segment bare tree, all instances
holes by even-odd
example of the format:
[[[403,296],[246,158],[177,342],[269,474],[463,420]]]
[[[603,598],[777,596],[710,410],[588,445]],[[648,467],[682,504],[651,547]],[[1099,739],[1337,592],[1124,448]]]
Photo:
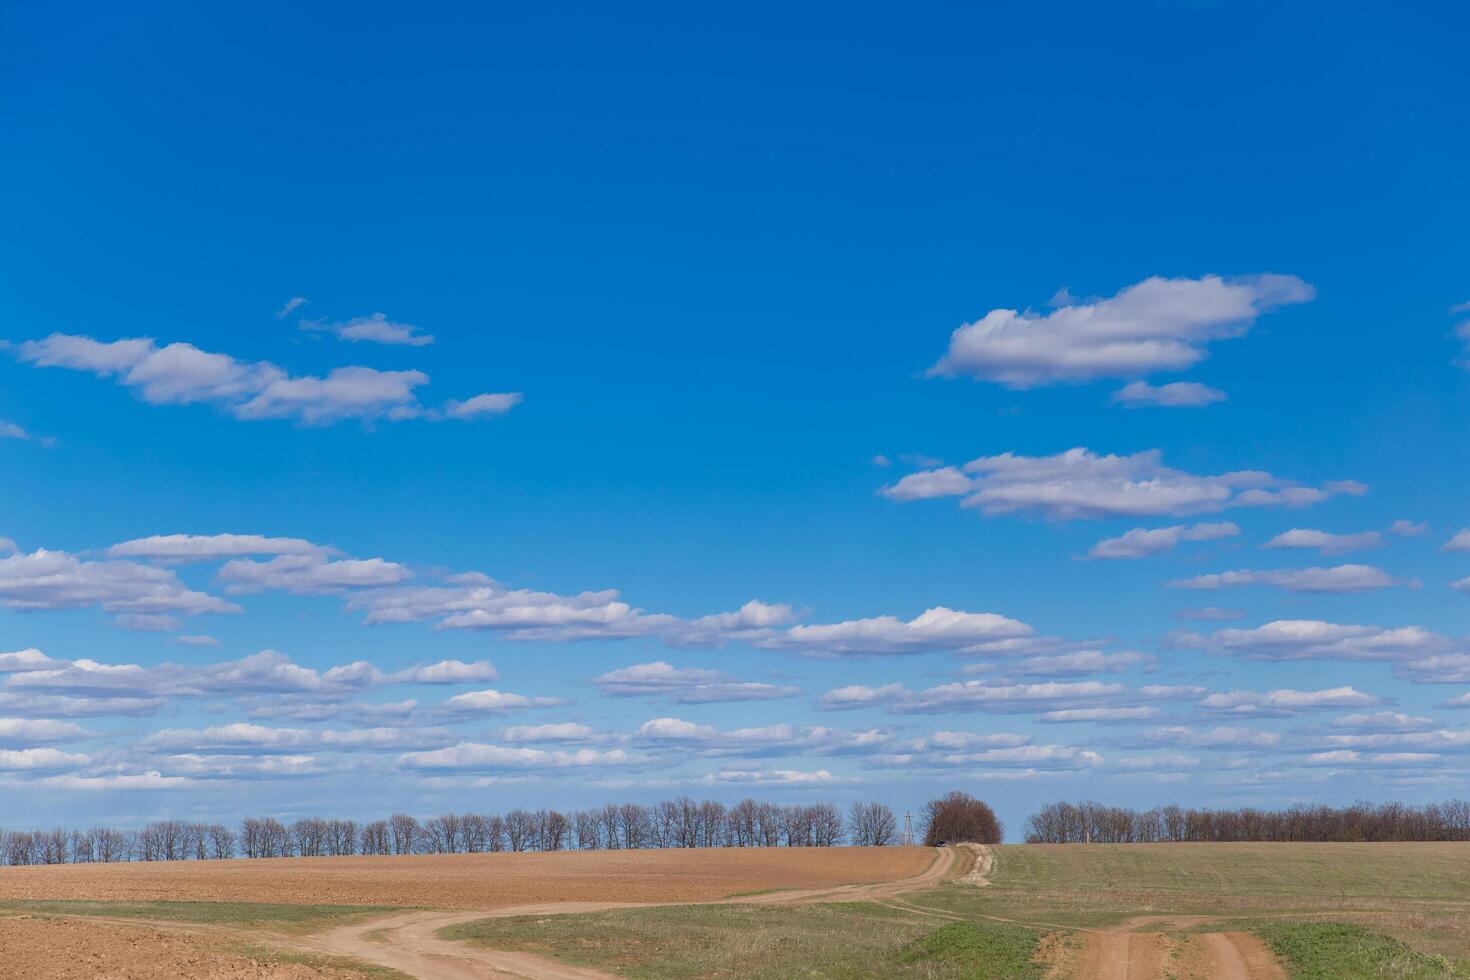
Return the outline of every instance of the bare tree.
[[[856,802],[851,805],[849,813],[849,835],[851,843],[857,846],[885,846],[893,844],[897,837],[897,825],[894,813],[888,806],[877,802]]]
[[[417,819],[410,815],[402,813],[394,813],[389,819],[390,836],[393,853],[399,855],[415,853],[419,846],[420,828]]]

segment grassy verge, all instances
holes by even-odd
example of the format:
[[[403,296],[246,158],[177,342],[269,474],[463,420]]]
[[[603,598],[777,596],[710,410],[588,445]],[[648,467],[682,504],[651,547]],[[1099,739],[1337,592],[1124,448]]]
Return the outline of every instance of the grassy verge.
[[[1443,957],[1423,953],[1396,939],[1357,925],[1330,922],[1270,925],[1257,930],[1272,949],[1288,963],[1294,980],[1358,980],[1362,978],[1400,978],[1404,980],[1457,980],[1470,977],[1470,964],[1463,960],[1457,964]]]
[[[374,980],[413,980],[410,976],[392,968],[379,966],[350,958],[294,952],[273,947],[254,944],[236,944],[231,947],[234,951],[262,962],[273,964],[298,964],[325,972],[356,973]]]
[[[0,901],[0,912],[21,912],[37,915],[87,916],[282,929],[289,931],[308,931],[330,924],[350,921],[391,909],[368,906],[297,905],[259,903],[146,901],[142,902],[62,900]]]
[[[796,976],[818,980],[876,980],[880,978],[1025,978],[1042,976],[1032,961],[1041,934],[1029,929],[995,924],[956,923],[936,928],[934,922],[872,904],[844,903],[779,908],[753,905],[671,907],[623,910],[591,914],[487,919],[445,929],[444,938],[482,942],[498,949],[528,951],[645,980],[681,980],[698,977],[740,977],[752,980],[782,980]]]

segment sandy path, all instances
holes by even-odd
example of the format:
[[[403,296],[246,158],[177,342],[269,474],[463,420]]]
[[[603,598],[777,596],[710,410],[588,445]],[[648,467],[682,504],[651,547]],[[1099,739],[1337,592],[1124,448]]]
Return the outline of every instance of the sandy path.
[[[956,848],[941,848],[929,866],[916,875],[894,881],[786,891],[700,902],[636,903],[600,902],[567,902],[518,906],[478,912],[417,912],[401,913],[337,927],[299,940],[294,945],[396,969],[420,980],[469,980],[473,978],[518,977],[528,980],[612,980],[611,975],[528,953],[491,950],[476,944],[440,939],[437,932],[446,927],[470,921],[528,915],[584,913],[661,905],[713,904],[749,904],[786,905],[831,902],[878,901],[937,884],[954,871],[959,857]]]
[[[336,928],[301,941],[311,949],[392,968],[421,980],[471,980],[475,978],[522,977],[532,980],[604,980],[611,975],[524,953],[490,950],[472,944],[441,939],[436,933],[445,927],[486,918],[484,913],[412,912]]]
[[[1244,932],[1199,933],[1188,937],[1176,951],[1171,946],[1170,938],[1162,932],[1142,930],[1166,924],[1183,929],[1209,920],[1204,917],[1178,917],[1146,916],[1130,920],[1109,930],[1086,930],[1074,972],[1077,980],[1162,980],[1166,975],[1195,980],[1285,980],[1286,973],[1267,946],[1256,937]],[[1177,951],[1177,971],[1166,974]]]

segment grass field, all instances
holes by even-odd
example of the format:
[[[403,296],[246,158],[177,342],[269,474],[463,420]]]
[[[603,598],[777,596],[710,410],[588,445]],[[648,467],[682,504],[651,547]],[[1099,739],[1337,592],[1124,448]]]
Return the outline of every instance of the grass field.
[[[1112,929],[1142,917],[1153,917],[1177,965],[1163,968],[1186,976],[1191,937],[1202,932],[1244,931],[1258,935],[1281,960],[1288,976],[1308,978],[1400,977],[1418,979],[1470,977],[1470,846],[1464,845],[1153,845],[1013,846],[996,848],[990,887],[975,888],[953,882],[882,905],[827,905],[786,908],[694,906],[624,910],[586,915],[520,917],[479,921],[454,928],[450,935],[503,949],[525,950],[623,975],[654,980],[714,976],[858,978],[1043,975],[1033,956],[1078,947],[1071,931]],[[1068,975],[1065,954],[1047,958],[1054,974]]]

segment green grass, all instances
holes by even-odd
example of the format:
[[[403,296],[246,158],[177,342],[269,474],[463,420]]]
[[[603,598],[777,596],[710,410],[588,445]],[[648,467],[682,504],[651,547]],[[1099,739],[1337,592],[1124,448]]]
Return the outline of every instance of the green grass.
[[[0,901],[0,911],[23,912],[39,915],[87,916],[273,928],[289,931],[309,931],[329,924],[350,921],[390,909],[372,906],[296,905],[260,903],[212,902],[41,900]]]
[[[644,980],[684,980],[708,977],[739,977],[754,980],[786,980],[795,976],[815,980],[876,980],[889,977],[934,980],[1041,976],[1031,961],[1041,934],[1029,929],[985,923],[958,923],[937,928],[934,921],[871,904],[845,903],[783,907],[753,905],[697,906],[633,909],[590,914],[487,919],[452,927],[440,933],[446,938],[477,941],[498,949],[527,951]]]
[[[1042,967],[1034,961],[1040,935],[1033,930],[1011,926],[957,922],[942,927],[911,943],[900,952],[897,958],[900,963],[950,967],[958,971],[959,976],[982,978],[1026,978],[1042,976]]]
[[[1470,977],[1470,966],[1463,962],[1456,964],[1443,957],[1426,954],[1394,938],[1356,925],[1328,922],[1320,923],[1271,925],[1257,930],[1272,949],[1288,963],[1294,980],[1358,980],[1362,978],[1401,978],[1405,980],[1453,980]]]

